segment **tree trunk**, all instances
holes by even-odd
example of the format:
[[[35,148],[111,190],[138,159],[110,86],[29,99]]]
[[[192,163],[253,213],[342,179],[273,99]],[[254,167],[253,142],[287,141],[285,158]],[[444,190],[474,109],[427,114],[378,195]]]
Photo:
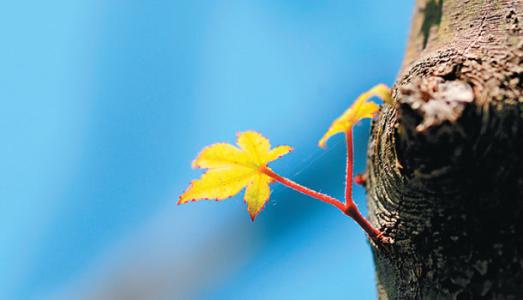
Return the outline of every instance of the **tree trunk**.
[[[368,155],[367,184],[370,221],[396,241],[390,246],[373,246],[380,299],[523,299],[523,23],[523,0],[418,0],[404,62],[393,90],[394,105],[384,107],[373,126]]]

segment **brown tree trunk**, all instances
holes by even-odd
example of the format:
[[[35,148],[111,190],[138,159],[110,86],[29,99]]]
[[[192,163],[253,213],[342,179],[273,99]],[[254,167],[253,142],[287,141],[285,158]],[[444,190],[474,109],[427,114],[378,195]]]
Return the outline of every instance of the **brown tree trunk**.
[[[408,47],[402,69],[393,90],[394,105],[384,107],[373,126],[368,156],[367,182],[369,213],[370,220],[395,240],[394,244],[384,247],[373,246],[378,284],[378,295],[382,299],[523,299],[523,12],[523,0],[417,0]]]

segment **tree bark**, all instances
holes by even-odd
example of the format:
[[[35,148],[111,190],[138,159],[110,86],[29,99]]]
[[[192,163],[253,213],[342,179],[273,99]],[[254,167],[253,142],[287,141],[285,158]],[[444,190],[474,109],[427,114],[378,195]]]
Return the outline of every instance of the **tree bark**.
[[[373,126],[368,155],[367,184],[369,215],[371,222],[395,240],[395,244],[384,246],[372,245],[376,267],[379,299],[523,299],[523,27],[523,0],[417,0],[410,36],[403,65],[393,89],[394,105],[384,106]]]

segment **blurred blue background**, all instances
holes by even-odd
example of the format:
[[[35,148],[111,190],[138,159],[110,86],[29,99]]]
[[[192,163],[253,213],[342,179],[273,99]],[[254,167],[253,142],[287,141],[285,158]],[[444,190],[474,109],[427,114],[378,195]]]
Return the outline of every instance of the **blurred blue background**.
[[[296,151],[271,165],[278,173],[339,198],[343,195],[345,150],[342,135],[332,138],[326,151],[315,145],[332,120],[342,112],[359,93],[379,82],[392,83],[400,66],[414,1],[283,1],[279,0],[169,1],[7,1],[0,6],[0,100],[0,132],[4,143],[0,149],[0,299],[375,299],[374,273],[371,253],[362,231],[350,220],[331,207],[274,184],[271,201],[252,224],[240,195],[221,203],[206,201],[176,206],[177,197],[200,172],[190,168],[190,162],[203,146],[219,141],[234,142],[236,132],[254,128],[270,138],[273,145],[290,144]],[[356,171],[363,171],[368,121],[355,130]],[[354,195],[365,212],[364,191],[358,187]]]

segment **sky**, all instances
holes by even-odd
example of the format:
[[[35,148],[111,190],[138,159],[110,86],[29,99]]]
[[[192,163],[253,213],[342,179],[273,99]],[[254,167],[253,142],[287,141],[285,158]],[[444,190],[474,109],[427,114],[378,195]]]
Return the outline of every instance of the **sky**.
[[[273,183],[271,200],[253,224],[240,194],[223,202],[207,201],[177,206],[177,198],[200,171],[191,169],[191,162],[204,146],[217,142],[233,143],[238,132],[255,129],[271,139],[272,145],[289,144],[296,150],[271,165],[276,171],[296,181],[339,198],[343,195],[345,152],[343,136],[332,137],[326,150],[318,149],[317,142],[333,119],[343,112],[360,93],[378,83],[392,84],[401,64],[414,1],[314,1],[310,0],[132,1],[52,1],[13,1],[3,4],[0,13],[0,35],[3,41],[0,51],[0,135],[4,141],[0,156],[0,299],[327,299],[346,299],[348,291],[355,300],[376,298],[372,255],[364,234],[355,223],[333,208]],[[369,121],[355,128],[356,172],[364,170]],[[355,188],[355,200],[365,213],[364,190]]]

